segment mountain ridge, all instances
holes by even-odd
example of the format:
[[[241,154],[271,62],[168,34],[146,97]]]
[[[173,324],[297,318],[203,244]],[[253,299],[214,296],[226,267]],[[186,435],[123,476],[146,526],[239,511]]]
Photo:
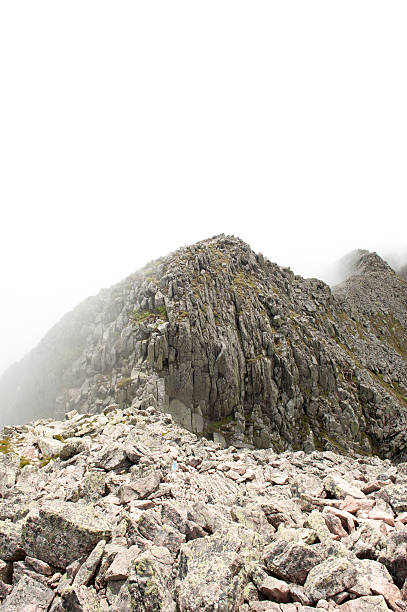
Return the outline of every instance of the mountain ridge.
[[[197,433],[207,435],[225,445],[273,448],[278,451],[294,449],[371,453],[400,460],[405,456],[404,428],[407,422],[407,328],[406,307],[407,285],[377,254],[358,250],[351,277],[332,290],[320,280],[302,278],[256,254],[239,238],[221,235],[180,249],[146,266],[109,289],[87,299],[59,322],[23,361],[9,369],[0,380],[0,403],[3,413],[28,419],[32,416],[61,416],[74,408],[81,412],[100,412],[110,404],[145,407],[152,405],[172,414],[179,423]]]

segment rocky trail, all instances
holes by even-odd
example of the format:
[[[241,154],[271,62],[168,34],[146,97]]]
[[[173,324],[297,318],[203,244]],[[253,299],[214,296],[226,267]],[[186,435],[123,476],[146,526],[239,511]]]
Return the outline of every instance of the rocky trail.
[[[407,590],[404,585],[407,574],[407,466],[374,457],[346,457],[327,451],[274,453],[271,449],[226,449],[175,424],[171,416],[155,410],[112,405],[99,415],[67,414],[64,421],[41,420],[27,425],[5,428],[0,457],[0,593],[3,611],[87,611],[246,612],[252,611],[303,612],[319,609],[345,612],[407,610]]]

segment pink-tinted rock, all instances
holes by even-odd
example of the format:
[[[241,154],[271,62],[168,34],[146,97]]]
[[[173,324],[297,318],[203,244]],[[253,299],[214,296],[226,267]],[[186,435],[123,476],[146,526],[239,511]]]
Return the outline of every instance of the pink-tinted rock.
[[[272,600],[278,602],[288,602],[290,598],[290,590],[286,582],[277,579],[269,576],[260,584],[259,589],[262,594]]]
[[[4,599],[5,598],[10,594],[12,590],[12,586],[9,584],[4,583],[1,579],[0,581],[0,599]]]
[[[279,471],[279,470],[274,469],[270,469],[265,475],[266,480],[272,483],[273,484],[279,485],[283,485],[287,483],[289,479],[289,477],[288,473]]]
[[[162,475],[158,470],[146,476],[138,479],[130,484],[124,485],[121,489],[121,503],[128,503],[135,499],[144,499],[154,492],[158,487],[161,481]]]
[[[31,566],[35,572],[47,576],[51,576],[55,573],[53,567],[41,560],[31,557],[27,556],[24,560],[27,564]]]
[[[395,523],[394,518],[392,514],[376,509],[372,509],[368,514],[368,518],[370,519],[383,521],[385,523],[393,527]]]
[[[358,499],[365,498],[365,494],[359,489],[355,486],[351,484],[343,478],[337,474],[331,474],[323,480],[325,490],[330,493],[338,499],[344,499],[348,496]]]
[[[124,548],[119,551],[110,566],[106,571],[105,576],[105,581],[109,581],[126,580],[128,576],[129,572],[129,568],[131,561],[137,557],[140,553],[140,549],[136,546],[132,546],[129,548]]]
[[[396,521],[397,521],[403,524],[407,524],[407,512],[402,512],[402,513],[396,516]]]
[[[250,602],[249,603],[249,608],[250,612],[281,612],[281,610],[280,606],[276,603],[264,601],[260,602],[261,601],[252,601]]]
[[[348,512],[352,514],[355,514],[360,511],[368,511],[374,507],[375,501],[370,499],[365,498],[360,499],[356,499],[348,495],[340,504],[340,509]]]
[[[339,539],[339,538],[346,537],[349,533],[343,528],[342,523],[339,517],[331,513],[324,513],[325,522],[330,532]]]
[[[374,580],[370,586],[373,593],[377,595],[382,595],[390,608],[396,612],[400,612],[401,608],[395,602],[402,599],[402,594],[397,586],[389,582],[382,580]]]
[[[356,599],[350,601],[343,604],[338,608],[338,612],[388,612],[388,608],[383,597],[381,596],[367,596]]]
[[[375,480],[377,481],[372,481],[368,483],[363,487],[362,488],[362,492],[366,494],[368,494],[379,490],[383,487],[388,485],[392,483],[391,482],[390,480],[381,481],[383,480]]]
[[[328,514],[332,514],[338,517],[341,521],[342,525],[348,532],[348,533],[352,533],[355,529],[355,522],[358,519],[348,512],[338,509],[332,507],[326,506],[323,511],[323,512]]]

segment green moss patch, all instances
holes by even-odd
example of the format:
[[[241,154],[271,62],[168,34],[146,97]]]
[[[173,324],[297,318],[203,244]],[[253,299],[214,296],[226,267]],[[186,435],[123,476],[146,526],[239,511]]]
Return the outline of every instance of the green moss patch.
[[[132,312],[131,318],[131,322],[136,325],[140,324],[144,322],[153,322],[157,320],[157,319],[161,319],[168,322],[168,317],[165,305],[162,306],[158,307],[153,311],[145,310],[136,310]]]
[[[4,438],[0,440],[0,451],[1,453],[6,454],[12,451],[12,447],[9,438]]]

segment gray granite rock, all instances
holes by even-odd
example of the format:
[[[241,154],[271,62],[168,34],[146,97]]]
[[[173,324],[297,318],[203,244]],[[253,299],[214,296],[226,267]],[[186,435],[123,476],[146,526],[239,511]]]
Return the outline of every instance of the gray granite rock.
[[[331,558],[324,561],[310,570],[304,585],[305,591],[313,601],[318,602],[319,600],[328,598],[348,589],[356,583],[357,579],[357,566],[351,561],[342,557]]]
[[[278,577],[289,582],[292,582],[303,585],[311,569],[323,562],[324,556],[318,546],[311,546],[301,542],[289,541],[282,539],[277,539],[264,549],[264,560],[268,570]]]
[[[25,575],[13,589],[11,593],[5,599],[1,607],[2,612],[22,612],[32,606],[36,612],[47,611],[52,602],[54,595],[53,591],[43,584]]]
[[[23,547],[27,553],[59,568],[65,568],[73,561],[90,552],[99,541],[110,537],[111,529],[103,516],[94,507],[83,504],[75,504],[68,502],[49,502],[41,507],[38,512],[34,512],[29,515],[23,527],[22,536]]]
[[[214,609],[215,605],[222,605],[224,609],[237,610],[239,605],[243,602],[243,590],[247,581],[248,563],[260,556],[261,541],[253,531],[241,529],[220,530],[213,535],[205,538],[201,538],[182,545],[179,559],[177,585],[177,604],[180,612],[208,612]]]
[[[24,558],[25,554],[22,543],[22,523],[13,523],[8,520],[6,521],[0,521],[0,559],[7,561],[17,561]]]

